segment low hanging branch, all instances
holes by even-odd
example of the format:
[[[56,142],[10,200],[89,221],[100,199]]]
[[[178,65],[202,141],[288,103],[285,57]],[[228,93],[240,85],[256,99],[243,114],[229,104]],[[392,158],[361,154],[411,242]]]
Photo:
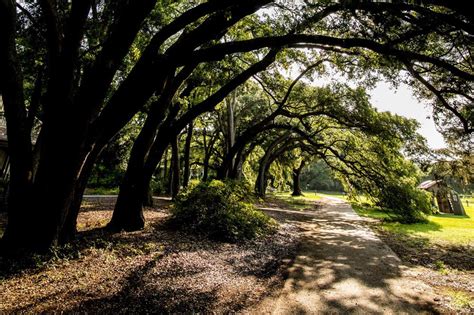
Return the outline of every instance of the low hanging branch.
[[[406,61],[404,63],[410,74],[425,86],[438,100],[442,105],[445,108],[458,118],[462,125],[465,133],[468,134],[474,132],[474,128],[470,124],[469,120],[464,117],[455,107],[451,106],[444,96],[442,92],[436,88],[425,79],[424,79],[420,73],[415,70],[412,64]],[[455,90],[450,93],[457,93]],[[469,98],[471,97],[466,97]]]

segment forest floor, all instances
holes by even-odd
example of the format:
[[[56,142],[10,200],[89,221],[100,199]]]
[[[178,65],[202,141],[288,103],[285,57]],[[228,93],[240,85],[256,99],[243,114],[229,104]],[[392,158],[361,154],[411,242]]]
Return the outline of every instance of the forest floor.
[[[178,231],[169,230],[164,223],[168,215],[169,200],[157,200],[154,208],[145,209],[147,224],[143,231],[129,233],[109,234],[102,229],[110,219],[115,199],[101,197],[84,202],[78,221],[79,234],[77,241],[67,246],[54,249],[47,255],[33,257],[23,261],[0,259],[0,313],[59,313],[63,312],[98,313],[168,313],[215,312],[219,313],[238,312],[262,299],[265,295],[282,285],[287,267],[298,246],[298,228],[285,220],[293,215],[275,214],[281,225],[277,233],[261,239],[239,244],[220,243]]]
[[[240,244],[219,243],[178,231],[169,230],[164,223],[168,215],[169,200],[155,200],[155,207],[146,209],[147,227],[142,231],[131,233],[108,234],[103,228],[110,218],[115,198],[103,197],[85,201],[78,220],[79,235],[77,241],[67,246],[54,249],[46,256],[36,256],[24,261],[0,260],[0,313],[78,312],[95,313],[179,313],[187,312],[220,313],[236,312],[251,313],[451,313],[472,311],[469,305],[457,309],[451,302],[454,298],[462,301],[463,296],[448,296],[443,289],[461,285],[467,292],[473,284],[471,271],[460,271],[461,276],[411,264],[406,256],[399,254],[397,244],[371,230],[369,219],[359,217],[347,203],[329,198],[309,200],[299,199],[294,202],[271,198],[258,206],[279,221],[281,227],[277,233],[262,239]],[[402,259],[397,256],[379,237],[383,238]],[[6,219],[0,215],[0,231]]]

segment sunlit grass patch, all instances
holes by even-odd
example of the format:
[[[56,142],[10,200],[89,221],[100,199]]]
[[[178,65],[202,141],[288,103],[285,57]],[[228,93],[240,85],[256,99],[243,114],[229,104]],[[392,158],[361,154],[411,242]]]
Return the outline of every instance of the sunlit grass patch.
[[[367,207],[362,206],[357,204],[352,204],[353,209],[357,212],[360,216],[373,218],[378,219],[390,219],[390,215],[387,212],[377,208]]]
[[[329,192],[323,191],[325,192],[318,192],[317,194],[320,198],[323,197],[331,197],[338,198],[343,200],[347,200],[347,195],[341,192]]]
[[[85,193],[85,195],[117,195],[119,192],[119,187],[110,188],[98,187],[96,188],[86,188]]]
[[[404,224],[396,222],[389,222],[388,220],[382,223],[382,227],[387,231],[396,233],[416,236],[426,238],[429,242],[438,244],[459,245],[467,245],[474,246],[474,202],[472,202],[468,208],[463,201],[467,216],[460,216],[449,214],[441,214],[431,215],[427,217],[428,221],[426,223]],[[364,206],[353,205],[354,210],[360,215],[377,219],[389,219],[390,215],[378,209]]]
[[[272,195],[275,197],[283,201],[289,205],[294,210],[302,210],[309,209],[313,207],[314,202],[322,198],[316,192],[303,192],[303,196],[292,196],[290,192],[279,192]]]
[[[292,197],[291,192],[277,192],[273,194],[274,196],[287,200],[303,200],[307,199],[312,200],[317,200],[321,199],[321,197],[318,193],[309,191],[304,191],[302,196],[293,196]]]
[[[466,292],[460,290],[448,289],[447,288],[446,293],[451,299],[451,304],[454,308],[459,309],[465,309],[469,308],[474,307],[474,297],[473,295]]]

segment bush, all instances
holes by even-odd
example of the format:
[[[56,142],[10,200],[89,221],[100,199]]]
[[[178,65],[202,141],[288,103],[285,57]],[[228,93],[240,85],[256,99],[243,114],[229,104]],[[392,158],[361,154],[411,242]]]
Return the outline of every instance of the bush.
[[[171,210],[172,214],[170,221],[173,225],[186,228],[214,239],[233,242],[252,238],[263,235],[269,232],[274,231],[277,225],[275,221],[262,212],[254,208],[251,204],[242,201],[250,199],[251,194],[245,185],[234,182],[225,182],[214,180],[209,182],[203,182],[188,190],[179,195],[174,205]]]
[[[398,220],[402,223],[414,223],[427,221],[423,213],[427,214],[431,213],[432,209],[430,197],[426,192],[411,186],[400,184],[396,185],[392,184],[393,185],[388,185],[381,190],[378,199],[377,205],[390,210],[396,215]]]

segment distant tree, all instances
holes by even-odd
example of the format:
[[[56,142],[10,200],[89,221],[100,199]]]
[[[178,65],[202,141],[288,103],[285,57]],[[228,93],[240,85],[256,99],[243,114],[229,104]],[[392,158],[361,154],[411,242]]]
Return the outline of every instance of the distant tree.
[[[330,169],[322,160],[318,160],[310,164],[303,171],[301,175],[301,184],[304,188],[309,190],[330,191],[336,191],[343,192],[343,187],[339,180],[335,176]]]

